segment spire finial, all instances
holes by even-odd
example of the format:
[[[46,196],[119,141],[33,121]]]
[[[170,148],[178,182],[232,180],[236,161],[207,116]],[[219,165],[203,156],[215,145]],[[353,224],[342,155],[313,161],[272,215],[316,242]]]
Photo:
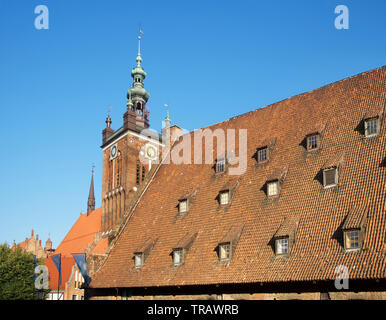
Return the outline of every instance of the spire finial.
[[[110,107],[109,106],[108,111],[107,117],[105,123],[106,123],[106,127],[109,128],[110,128],[112,121],[110,115],[110,113],[112,109],[112,107]]]
[[[139,27],[138,38],[138,53],[136,61],[137,61],[137,64],[139,67],[142,61],[140,50],[140,45],[141,37],[143,33],[142,29],[143,28]]]
[[[169,108],[168,104],[164,104],[165,107],[167,111],[167,114],[165,118],[165,121],[169,121],[170,123],[171,118],[170,120],[169,112]]]

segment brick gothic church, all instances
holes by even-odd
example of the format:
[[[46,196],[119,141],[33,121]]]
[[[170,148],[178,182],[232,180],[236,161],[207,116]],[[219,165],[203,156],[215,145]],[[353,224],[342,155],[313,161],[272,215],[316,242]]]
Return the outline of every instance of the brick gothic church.
[[[214,159],[212,164],[186,164],[164,163],[163,151],[170,145],[173,151],[186,136],[193,137],[194,131],[182,135],[179,127],[171,126],[168,115],[161,136],[149,130],[148,93],[144,86],[146,73],[141,65],[141,53],[138,49],[137,64],[132,70],[133,86],[127,92],[128,100],[121,127],[115,131],[111,127],[111,117],[107,117],[103,137],[102,236],[109,239],[107,254],[96,270],[85,293],[86,299],[357,299],[386,299],[385,197],[386,169],[386,133],[384,112],[386,103],[386,66],[375,69],[287,99],[213,125],[207,129],[247,129],[247,172],[237,176],[227,174],[232,166],[229,155]],[[213,139],[214,151],[218,139]]]

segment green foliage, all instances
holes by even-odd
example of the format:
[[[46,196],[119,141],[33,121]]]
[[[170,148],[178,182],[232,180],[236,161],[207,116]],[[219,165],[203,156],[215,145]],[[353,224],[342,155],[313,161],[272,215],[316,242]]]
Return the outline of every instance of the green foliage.
[[[24,252],[18,246],[15,251],[11,250],[7,244],[2,244],[0,247],[0,300],[21,300],[36,299],[36,294],[34,284],[34,272],[35,264],[31,253]]]

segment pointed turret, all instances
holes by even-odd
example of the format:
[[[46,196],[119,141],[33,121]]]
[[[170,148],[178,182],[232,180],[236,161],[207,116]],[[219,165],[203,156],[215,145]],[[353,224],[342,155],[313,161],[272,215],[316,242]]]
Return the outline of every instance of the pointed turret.
[[[95,202],[94,189],[93,174],[93,170],[95,169],[92,169],[92,174],[90,187],[88,199],[87,208],[87,215],[88,215],[93,211],[95,210]]]

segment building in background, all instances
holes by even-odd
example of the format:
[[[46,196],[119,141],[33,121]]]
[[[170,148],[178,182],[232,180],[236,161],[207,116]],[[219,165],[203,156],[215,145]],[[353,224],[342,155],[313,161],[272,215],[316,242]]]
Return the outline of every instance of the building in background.
[[[15,250],[17,246],[18,247],[27,252],[29,252],[36,256],[37,259],[45,258],[50,254],[51,254],[55,251],[52,247],[52,242],[50,238],[48,238],[43,249],[41,239],[39,239],[39,234],[36,234],[36,239],[34,235],[34,230],[32,229],[30,238],[26,237],[26,239],[22,242],[18,244],[17,245],[14,241],[12,246],[12,250]]]

